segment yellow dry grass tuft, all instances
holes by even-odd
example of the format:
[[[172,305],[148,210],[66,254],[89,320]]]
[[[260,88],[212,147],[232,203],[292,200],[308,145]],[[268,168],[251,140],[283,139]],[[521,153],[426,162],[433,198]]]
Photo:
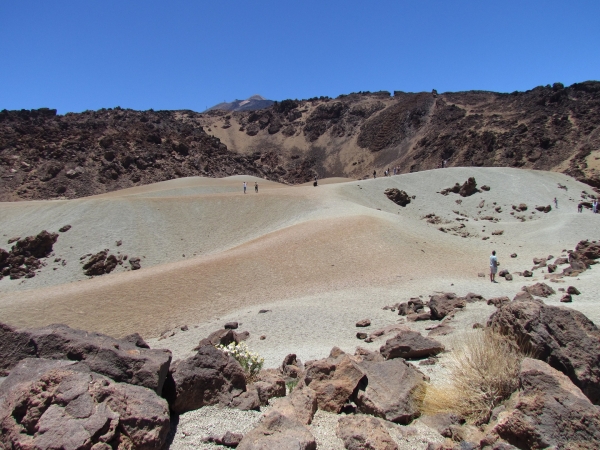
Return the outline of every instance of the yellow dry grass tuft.
[[[492,410],[518,389],[518,374],[521,361],[526,356],[519,350],[519,346],[509,338],[489,330],[479,330],[460,335],[453,344],[454,349],[449,357],[447,378],[444,382],[428,385],[423,404],[423,413],[428,415],[440,413],[456,413],[471,423],[480,424],[488,422]]]

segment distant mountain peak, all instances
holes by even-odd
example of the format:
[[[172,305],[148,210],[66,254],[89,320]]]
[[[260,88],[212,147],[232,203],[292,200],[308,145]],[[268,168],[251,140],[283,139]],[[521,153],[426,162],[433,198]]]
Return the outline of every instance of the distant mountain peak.
[[[213,110],[232,111],[247,111],[258,110],[267,108],[272,105],[274,101],[265,99],[265,98],[258,94],[255,94],[245,100],[237,100],[237,99],[232,102],[226,102],[220,103],[209,108],[205,112]]]

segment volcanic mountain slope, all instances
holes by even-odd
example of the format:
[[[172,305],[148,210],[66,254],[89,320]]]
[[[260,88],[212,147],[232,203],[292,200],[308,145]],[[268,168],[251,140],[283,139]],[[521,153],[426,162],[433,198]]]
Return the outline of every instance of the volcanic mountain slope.
[[[264,111],[227,114],[216,112],[204,116],[200,121],[230,149],[240,153],[270,150],[277,154],[283,167],[295,158],[304,158],[320,176],[344,176],[361,178],[397,165],[402,173],[436,168],[446,159],[449,166],[503,166],[562,171],[596,187],[600,186],[600,174],[597,160],[600,156],[600,83],[590,81],[566,87],[559,83],[522,92],[508,94],[478,91],[439,94],[394,92],[393,96],[386,92],[343,95],[335,99],[317,98],[304,101],[285,100]]]
[[[177,178],[195,175],[217,177],[243,173],[264,178],[273,173],[269,155],[253,154],[240,155],[230,152],[218,139],[205,133],[198,121],[200,114],[189,111],[137,111],[114,108],[75,114],[57,115],[55,110],[0,111],[0,201],[24,199],[77,198]],[[312,173],[301,179],[309,180]]]
[[[265,99],[265,98],[259,95],[254,95],[245,100],[235,100],[232,102],[223,102],[216,105],[212,107],[207,109],[205,112],[213,110],[232,111],[250,111],[264,109],[274,104],[274,101]]]
[[[284,183],[304,183],[316,177],[342,176],[360,178],[396,165],[402,173],[436,168],[446,159],[449,166],[505,166],[560,171],[600,188],[600,82],[588,81],[565,88],[561,83],[509,94],[478,91],[439,94],[394,92],[354,93],[333,99],[322,97],[300,101],[284,100],[262,110],[233,112],[213,110],[201,114],[190,111],[136,111],[117,108],[58,116],[54,110],[0,111],[0,200],[74,198],[188,176],[220,177],[237,174],[246,174]]]

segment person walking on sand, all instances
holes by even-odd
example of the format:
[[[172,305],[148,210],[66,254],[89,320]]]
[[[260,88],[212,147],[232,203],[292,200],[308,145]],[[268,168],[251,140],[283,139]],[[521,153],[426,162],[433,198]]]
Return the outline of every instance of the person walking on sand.
[[[374,180],[376,177],[376,170],[374,170],[373,175]]]
[[[558,202],[556,196],[554,199],[555,208],[558,209]]]
[[[255,182],[255,193],[258,193],[258,184],[259,183]]]
[[[583,204],[581,201],[578,205],[578,213],[582,213],[583,209]]]
[[[494,250],[491,255],[490,258],[490,281],[494,283],[497,283],[496,279],[495,281],[495,276],[497,272],[499,263],[496,255],[496,251]]]
[[[247,183],[245,182],[243,182],[243,191],[245,195],[246,193],[247,187]]]

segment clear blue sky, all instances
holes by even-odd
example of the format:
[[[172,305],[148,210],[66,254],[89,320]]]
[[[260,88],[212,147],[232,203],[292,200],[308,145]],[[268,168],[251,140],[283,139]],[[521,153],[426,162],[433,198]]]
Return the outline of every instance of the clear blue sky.
[[[600,1],[458,0],[367,1],[287,0],[260,1],[96,0],[51,1],[7,0],[0,2],[0,109],[51,107],[62,113],[118,106],[137,109],[203,109],[225,100],[242,99],[257,93],[274,100],[330,96],[365,90],[454,91],[477,89],[510,92],[559,81],[565,84],[600,78]]]

